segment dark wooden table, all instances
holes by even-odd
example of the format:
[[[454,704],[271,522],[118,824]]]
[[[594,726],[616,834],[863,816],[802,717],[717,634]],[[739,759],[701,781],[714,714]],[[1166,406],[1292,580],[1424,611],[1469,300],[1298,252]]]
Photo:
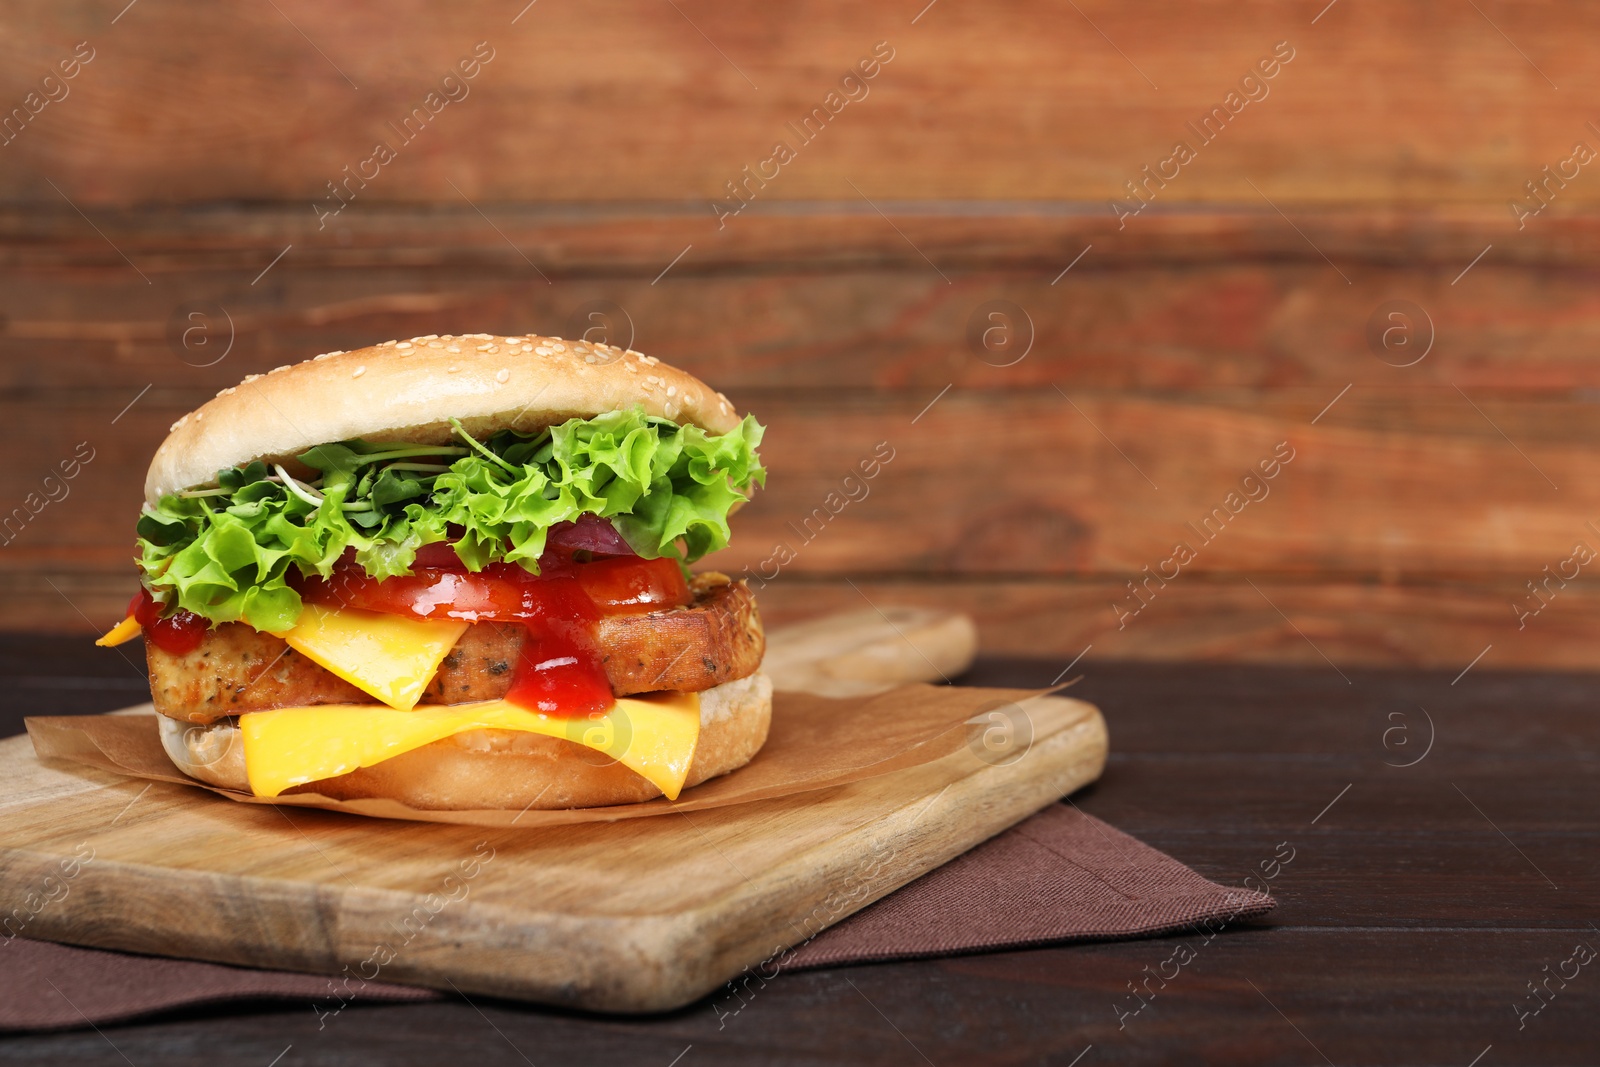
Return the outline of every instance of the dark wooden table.
[[[1266,875],[1281,904],[1266,924],[1217,936],[1133,1017],[1128,985],[1170,958],[1180,937],[783,974],[722,1023],[706,1002],[663,1017],[611,1019],[480,1000],[350,1008],[321,1030],[308,1005],[280,1004],[189,1011],[135,1024],[10,1038],[0,1044],[0,1060],[30,1062],[232,1065],[383,1063],[557,1064],[594,1062],[691,1067],[712,1063],[1099,1064],[1111,1062],[1325,1064],[1564,1064],[1600,1062],[1600,959],[1572,974],[1574,945],[1600,946],[1600,676],[1470,672],[1453,684],[1451,674],[1319,670],[1087,662],[1075,694],[1102,706],[1112,733],[1112,756],[1102,781],[1073,798],[1085,809],[1225,883]],[[22,714],[102,711],[144,698],[137,659],[91,649],[81,638],[0,638],[5,732],[20,730]],[[986,659],[965,680],[975,684],[1033,685],[1050,680],[1061,664]]]

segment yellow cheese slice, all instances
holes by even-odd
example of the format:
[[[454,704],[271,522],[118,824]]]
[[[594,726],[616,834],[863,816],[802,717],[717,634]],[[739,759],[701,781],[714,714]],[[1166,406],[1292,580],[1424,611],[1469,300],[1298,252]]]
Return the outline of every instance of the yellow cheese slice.
[[[670,800],[678,798],[692,761],[700,727],[699,693],[665,693],[643,698],[618,698],[609,712],[593,717],[564,718],[535,712],[501,700],[455,705],[423,705],[408,711],[369,705],[331,705],[285,708],[247,713],[240,717],[247,776],[253,793],[270,798],[291,787],[345,774],[467,730],[486,728],[523,731],[566,739],[610,756],[656,785]]]
[[[130,615],[94,642],[96,646],[105,647],[114,647],[130,640],[142,632],[142,628],[134,616]]]
[[[307,604],[293,629],[275,634],[300,653],[390,707],[405,710],[415,706],[442,661],[470,625],[467,621],[414,619],[393,614],[347,609],[336,609]]]

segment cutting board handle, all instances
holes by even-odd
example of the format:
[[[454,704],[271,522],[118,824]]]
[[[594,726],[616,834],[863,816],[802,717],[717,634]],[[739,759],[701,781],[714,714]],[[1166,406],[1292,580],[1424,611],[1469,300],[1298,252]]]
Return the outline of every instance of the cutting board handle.
[[[770,630],[763,668],[779,690],[805,691],[828,696],[852,696],[883,691],[908,682],[938,682],[955,679],[971,665],[977,649],[977,633],[973,620],[964,613],[921,607],[891,606],[854,612],[838,613]]]

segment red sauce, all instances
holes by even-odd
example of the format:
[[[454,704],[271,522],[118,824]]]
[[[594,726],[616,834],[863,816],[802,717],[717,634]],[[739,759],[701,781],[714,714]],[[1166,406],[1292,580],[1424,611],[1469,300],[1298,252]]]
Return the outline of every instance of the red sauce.
[[[143,587],[130,601],[128,611],[140,625],[145,638],[164,651],[174,655],[184,655],[195,650],[201,643],[210,625],[204,617],[182,609],[163,616],[163,609]]]
[[[411,617],[522,624],[528,631],[506,700],[533,710],[573,716],[604,712],[614,699],[594,641],[594,626],[603,615],[656,611],[688,604],[691,598],[679,565],[671,559],[644,560],[630,554],[592,560],[594,538],[586,538],[592,547],[574,549],[557,543],[541,558],[538,576],[515,563],[493,563],[476,573],[468,572],[447,544],[430,545],[419,551],[413,574],[381,580],[370,578],[351,557],[339,562],[329,580],[311,579],[300,584],[301,597],[308,603],[398,614]]]
[[[565,626],[547,624],[543,626],[527,625],[528,638],[523,644],[510,686],[504,699],[525,708],[565,716],[596,715],[610,709],[614,700],[610,684],[600,663],[587,627],[580,624]]]

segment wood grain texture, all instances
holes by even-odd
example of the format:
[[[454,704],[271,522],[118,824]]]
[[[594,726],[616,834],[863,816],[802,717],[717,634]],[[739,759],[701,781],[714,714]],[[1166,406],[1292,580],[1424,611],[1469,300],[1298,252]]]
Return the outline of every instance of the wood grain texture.
[[[155,782],[125,819],[118,814],[143,787],[128,778],[83,768],[43,766],[23,737],[0,743],[0,777],[8,784],[0,808],[0,893],[19,898],[83,842],[93,851],[72,893],[32,919],[30,933],[46,939],[333,975],[376,965],[396,981],[601,1011],[659,1011],[686,1004],[809,934],[802,920],[837,921],[1096,777],[1105,760],[1106,728],[1096,708],[1067,698],[1043,698],[1028,706],[1035,736],[1027,758],[1002,767],[963,749],[934,763],[827,791],[686,816],[540,831],[394,823],[228,803],[197,790]],[[372,964],[375,944],[391,950]]]
[[[16,102],[81,39],[98,50],[60,103],[47,106],[9,147],[0,196],[51,201],[46,174],[85,204],[282,199],[309,202],[385,137],[479,40],[496,49],[462,101],[446,106],[361,195],[409,201],[711,198],[789,133],[880,40],[895,51],[862,100],[846,106],[766,191],[775,198],[808,199],[850,196],[847,177],[871,197],[1107,200],[1186,133],[1282,40],[1295,56],[1160,195],[1169,202],[1257,201],[1247,178],[1273,197],[1296,203],[1473,203],[1504,217],[1504,201],[1586,136],[1584,104],[1600,87],[1582,48],[1600,18],[1586,8],[1554,4],[1492,5],[1493,11],[1419,1],[1317,13],[1262,0],[1131,9],[1099,0],[1065,9],[1031,0],[925,13],[820,0],[761,12],[722,0],[669,7],[625,1],[530,10],[467,3],[443,9],[419,3],[331,10],[300,0],[260,9],[156,5],[121,16],[82,1],[15,12],[6,36],[4,98]],[[1600,184],[1575,181],[1564,196],[1594,204]]]
[[[1482,666],[1594,671],[1600,663],[1594,636],[1600,626],[1600,600],[1586,583],[1575,584],[1522,626],[1516,609],[1529,603],[1526,589],[1516,583],[1448,582],[1421,584],[1225,578],[1175,582],[1126,626],[1114,606],[1131,607],[1125,579],[859,577],[851,581],[786,579],[768,586],[758,600],[769,626],[795,622],[825,611],[856,611],[866,606],[904,604],[940,611],[960,610],[975,619],[979,646],[990,654],[1052,657],[1061,669],[1092,644],[1098,657],[1143,661],[1178,660],[1297,664],[1327,670],[1329,661],[1344,669],[1357,665],[1448,668],[1453,676],[1483,654]],[[93,571],[62,564],[57,570],[8,577],[9,605],[0,620],[21,633],[45,618],[88,648],[90,636],[109,628],[122,616],[131,587],[125,568]],[[101,648],[93,651],[105,669],[136,689],[144,688],[143,659],[136,647],[121,657]]]
[[[1182,541],[1196,553],[1182,572],[1318,575],[1348,578],[1538,578],[1544,565],[1568,557],[1576,539],[1598,540],[1585,524],[1600,517],[1600,491],[1588,476],[1598,429],[1587,402],[1518,405],[1447,391],[1396,401],[1374,392],[1350,395],[1314,426],[1311,421],[1339,390],[1211,401],[1093,392],[952,390],[946,395],[861,393],[813,397],[747,392],[737,398],[771,427],[763,447],[770,487],[739,513],[733,547],[715,563],[730,572],[756,574],[1129,575],[1156,569]],[[14,412],[11,431],[30,443],[30,463],[0,470],[0,499],[21,500],[84,441],[95,452],[63,499],[42,508],[5,548],[7,570],[26,570],[69,550],[106,565],[125,557],[148,458],[172,421],[200,399],[194,394],[158,395],[153,391],[111,426],[121,394],[68,393],[57,406],[30,405]],[[1272,479],[1260,476],[1263,462],[1276,465]]]
[[[885,608],[870,607],[856,612],[844,611],[783,625],[769,634],[761,668],[778,691],[795,690],[839,697],[881,692],[907,681],[938,683],[963,674],[973,663],[977,645],[976,627],[970,617],[960,612],[890,605]]]
[[[1541,639],[1497,641],[1502,616],[1600,520],[1593,485],[1600,187],[1589,171],[1551,180],[1578,141],[1600,145],[1583,103],[1597,75],[1578,46],[1600,15],[1566,5],[1405,3],[1306,11],[1260,0],[1126,9],[1097,0],[1064,9],[1023,0],[971,10],[865,11],[829,0],[760,13],[709,0],[658,6],[608,1],[576,7],[321,10],[295,1],[259,11],[139,5],[120,16],[81,2],[25,9],[0,38],[0,100],[18,101],[80,39],[97,54],[0,156],[0,400],[15,461],[0,466],[0,522],[82,440],[98,450],[69,499],[51,504],[0,552],[0,626],[86,629],[118,611],[136,474],[174,417],[238,378],[325,350],[429,332],[591,329],[694,371],[770,422],[771,488],[743,515],[724,567],[759,569],[780,543],[805,539],[779,582],[921,583],[924,601],[977,607],[984,641],[1069,656],[1094,639],[1127,655],[1303,659],[1317,654],[1285,625],[1280,607],[1338,662],[1454,664],[1485,646],[1526,665],[1585,665],[1593,618],[1581,580],[1541,615]],[[1278,440],[1292,440],[1301,457],[1128,628],[1109,607]],[[481,40],[496,50],[463,99],[447,106],[333,217],[328,187]],[[881,40],[895,51],[869,85],[730,219],[711,206]],[[1188,129],[1281,40],[1295,55],[1209,144]],[[899,457],[814,540],[795,533],[880,440]],[[1110,205],[1183,137],[1199,154],[1126,219]],[[1372,351],[1394,300],[1410,301],[1406,349]],[[977,344],[994,301],[1006,303],[1008,348]],[[208,345],[185,350],[171,340],[199,308]],[[1295,606],[1262,604],[1248,583],[1288,589]]]
[[[747,1064],[923,1063],[1040,1064],[1100,1063],[1219,1062],[1332,1062],[1464,1065],[1493,1045],[1482,1061],[1556,1066],[1588,1060],[1599,991],[1579,978],[1520,1031],[1512,1005],[1580,940],[1595,944],[1590,903],[1600,891],[1593,795],[1593,710],[1600,692],[1592,675],[1493,670],[1487,660],[1452,688],[1455,672],[1353,670],[1349,687],[1323,664],[1315,669],[1109,663],[1088,655],[1075,693],[1105,709],[1118,749],[1102,779],[1073,802],[1224,884],[1238,884],[1287,840],[1297,855],[1271,884],[1280,905],[1263,927],[1220,936],[1122,1029],[1112,1005],[1126,1002],[1128,985],[1172,956],[1184,936],[782,974],[728,1019],[729,998],[710,998],[669,1017],[604,1017],[473,998],[424,1005],[352,1007],[322,1027],[305,1005],[191,1012],[113,1028],[11,1038],[14,1057],[172,1063],[208,1067],[223,1058],[265,1064],[293,1043],[293,1055],[431,1065],[444,1052],[490,1065],[597,1060],[667,1064],[692,1044],[682,1063]],[[0,669],[9,688],[27,677],[98,712],[134,698],[92,679],[108,666],[66,639],[0,637]],[[1431,755],[1409,770],[1383,740],[1399,710],[1420,730],[1419,704],[1432,710],[1439,735]],[[1044,685],[1063,662],[981,659],[965,681],[989,685]],[[1529,859],[1554,879],[1557,890],[1540,879]]]
[[[1514,609],[1527,590],[1472,582],[1419,585],[1256,579],[1212,580],[1197,578],[1173,583],[1135,617],[1124,621],[1114,604],[1126,611],[1131,601],[1123,580],[1072,581],[1030,578],[931,582],[914,578],[856,580],[854,585],[820,580],[775,584],[762,593],[763,612],[776,625],[866,603],[915,605],[968,612],[977,624],[980,648],[990,654],[1049,657],[1059,673],[1087,651],[1087,660],[1184,661],[1294,664],[1328,673],[1335,681],[1358,665],[1446,669],[1452,678],[1477,660],[1477,667],[1594,670],[1600,663],[1594,636],[1600,624],[1600,601],[1589,587],[1573,586],[1522,627]]]
[[[1381,216],[1351,211],[1299,215],[1296,224],[1339,270],[1272,211],[1157,216],[1123,234],[1078,212],[980,206],[962,214],[904,204],[891,208],[913,247],[865,205],[829,205],[799,214],[756,213],[722,235],[670,205],[581,210],[492,208],[493,225],[469,209],[376,210],[358,218],[344,238],[321,234],[286,209],[95,213],[109,244],[70,209],[0,215],[0,352],[0,389],[18,399],[91,384],[107,390],[215,389],[321,351],[430,332],[603,330],[739,394],[754,388],[861,390],[1064,387],[1189,394],[1339,388],[1351,382],[1395,395],[1460,387],[1525,398],[1558,397],[1598,386],[1593,350],[1595,264],[1600,261],[1600,226],[1587,217],[1535,235],[1450,217]],[[1414,366],[1394,367],[1376,358],[1366,333],[1375,311],[1395,298],[1419,305]],[[969,324],[992,300],[1015,304],[1013,334],[991,351],[969,337]],[[209,305],[191,352],[168,336],[176,313]],[[1489,244],[1493,250],[1454,285],[1459,273]],[[651,284],[687,245],[691,249],[658,284]]]
[[[761,608],[770,620],[792,619],[826,608],[862,609],[887,600],[966,610],[977,618],[984,648],[1069,658],[1093,641],[1107,655],[1319,662],[1318,648],[1336,663],[1464,665],[1492,642],[1491,663],[1590,668],[1600,604],[1585,579],[1542,585],[1579,542],[1598,544],[1582,449],[1538,437],[1591,434],[1581,404],[1562,428],[1547,404],[1542,426],[1525,410],[1490,404],[1499,425],[1523,436],[1522,450],[1563,487],[1558,493],[1459,398],[1419,409],[1444,426],[1430,433],[1388,431],[1354,394],[1315,427],[1238,409],[1211,409],[1079,394],[1079,408],[1101,428],[1119,437],[1160,490],[1151,489],[1064,401],[952,393],[914,427],[911,404],[841,410],[775,402],[758,407],[773,425],[771,489],[739,516],[733,549],[706,563],[755,576]],[[107,433],[104,410],[36,426],[64,457],[78,438],[102,444],[96,460],[0,556],[7,593],[0,616],[11,628],[105,629],[119,617],[133,586],[127,539],[146,451],[119,443],[140,434],[159,439],[167,414],[137,406]],[[1300,448],[1265,500],[1250,504],[1207,546],[1189,528],[1231,488],[1220,472],[1243,469],[1283,438]],[[878,440],[892,440],[898,452],[862,499],[818,529],[814,511]],[[992,441],[996,432],[1053,458],[1034,472],[1009,470],[1000,457],[973,460],[948,477],[948,441],[967,435]],[[1169,558],[1175,540],[1195,541],[1199,556],[1175,579],[1130,591],[1126,584]],[[775,543],[791,544],[796,554],[773,581],[761,583]],[[1196,442],[1210,439],[1213,475],[1193,477]]]

